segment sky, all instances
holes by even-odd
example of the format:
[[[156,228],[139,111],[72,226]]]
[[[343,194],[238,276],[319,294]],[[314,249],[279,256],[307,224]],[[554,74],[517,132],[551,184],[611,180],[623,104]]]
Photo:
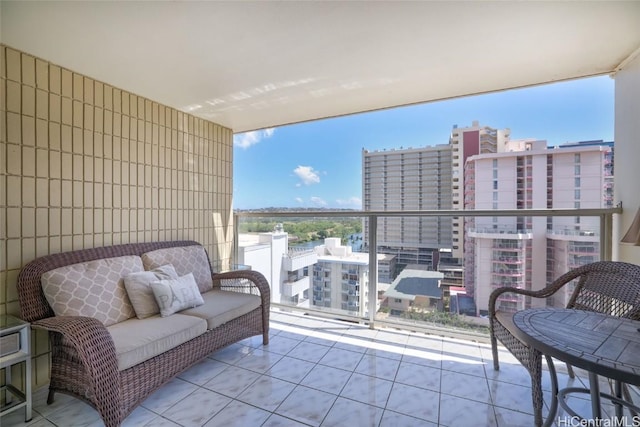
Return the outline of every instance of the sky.
[[[234,135],[233,209],[252,209],[272,207],[305,208],[339,208],[362,209],[362,150],[414,148],[448,143],[453,126],[469,127],[475,119],[482,126],[511,130],[511,139],[533,138],[547,141],[547,145],[554,146],[564,143],[591,140],[613,141],[614,117],[614,80],[607,76],[597,77],[422,104],[277,127]]]

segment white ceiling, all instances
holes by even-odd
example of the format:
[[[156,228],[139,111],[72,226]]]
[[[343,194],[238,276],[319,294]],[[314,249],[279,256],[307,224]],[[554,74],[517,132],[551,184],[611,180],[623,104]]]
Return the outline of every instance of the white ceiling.
[[[309,120],[594,75],[609,73],[640,49],[640,1],[562,2],[497,1],[441,2],[360,1],[344,2],[315,1],[295,2],[195,2],[187,1],[143,2],[33,2],[0,1],[2,43],[137,94],[221,124],[239,132]]]

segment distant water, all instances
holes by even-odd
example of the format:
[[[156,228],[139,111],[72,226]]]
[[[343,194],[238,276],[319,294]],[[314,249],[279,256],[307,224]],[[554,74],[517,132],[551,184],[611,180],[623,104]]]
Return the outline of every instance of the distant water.
[[[353,252],[362,252],[363,242],[362,233],[357,233],[349,236],[347,244],[351,245]],[[297,248],[313,249],[317,246],[324,244],[324,239],[320,239],[312,241],[306,242],[299,244],[291,244],[290,246]]]

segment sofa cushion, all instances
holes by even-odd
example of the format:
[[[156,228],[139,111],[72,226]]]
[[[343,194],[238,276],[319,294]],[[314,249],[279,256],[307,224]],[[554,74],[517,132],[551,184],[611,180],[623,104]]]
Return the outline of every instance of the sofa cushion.
[[[156,301],[160,309],[161,316],[165,317],[187,308],[194,307],[204,304],[204,302],[192,273],[175,279],[171,279],[156,281],[150,284]]]
[[[162,317],[158,315],[143,319],[133,318],[107,327],[114,341],[119,369],[121,371],[161,354],[206,332],[207,326],[205,321],[196,317],[177,314],[170,317]]]
[[[180,277],[192,272],[201,293],[207,292],[213,288],[213,283],[209,261],[205,248],[199,245],[193,245],[191,246],[176,247],[160,249],[143,254],[142,259],[145,270],[151,270],[165,264],[172,264]]]
[[[44,273],[41,278],[43,292],[52,309],[57,316],[84,316],[96,318],[106,326],[123,321],[136,315],[125,290],[123,277],[131,273],[144,270],[141,258],[137,256],[123,256],[103,259],[64,266]]]
[[[150,284],[155,281],[167,279],[175,279],[179,277],[172,264],[167,264],[149,271],[134,272],[124,277],[124,284],[128,295],[137,317],[141,319],[160,313],[160,309],[156,301],[152,290]]]
[[[259,296],[229,291],[213,290],[203,294],[204,304],[198,307],[181,311],[179,314],[195,316],[207,320],[207,329],[213,329],[227,322],[256,309],[261,306],[261,299]]]

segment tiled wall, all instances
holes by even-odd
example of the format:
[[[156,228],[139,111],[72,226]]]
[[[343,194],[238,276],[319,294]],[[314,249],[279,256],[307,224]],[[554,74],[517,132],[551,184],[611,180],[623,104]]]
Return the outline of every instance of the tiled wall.
[[[231,244],[232,131],[214,123],[197,118],[0,44],[0,313],[19,314],[15,280],[22,265],[39,256],[69,250],[132,242],[184,239],[196,240],[204,244],[214,262],[228,262]],[[48,382],[48,343],[46,333],[34,333],[34,381],[36,386]]]

